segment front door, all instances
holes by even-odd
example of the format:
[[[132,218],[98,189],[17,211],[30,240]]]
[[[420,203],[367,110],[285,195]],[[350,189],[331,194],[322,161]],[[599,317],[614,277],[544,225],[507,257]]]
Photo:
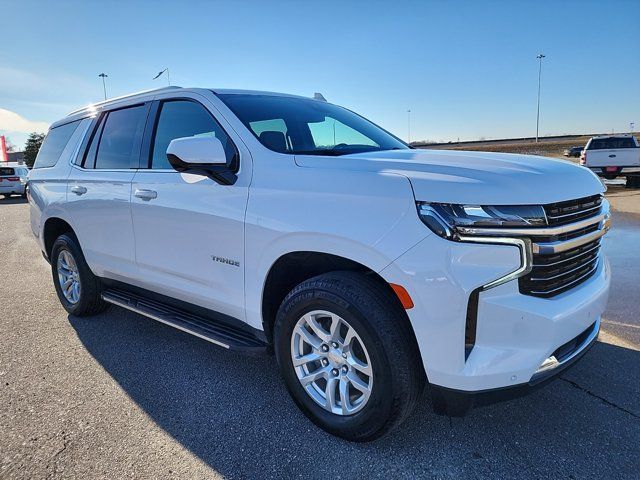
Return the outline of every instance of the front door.
[[[166,158],[166,150],[171,140],[184,137],[208,135],[217,137],[224,146],[228,161],[237,160],[240,153],[236,145],[210,111],[202,102],[207,103],[205,98],[186,98],[159,100],[152,110],[157,112],[154,130],[149,132],[148,148],[149,168],[137,171],[132,183],[132,210],[136,248],[136,257],[141,283],[144,288],[244,320],[244,221],[250,177],[249,162],[242,162],[235,185],[220,185],[206,176],[175,172]]]

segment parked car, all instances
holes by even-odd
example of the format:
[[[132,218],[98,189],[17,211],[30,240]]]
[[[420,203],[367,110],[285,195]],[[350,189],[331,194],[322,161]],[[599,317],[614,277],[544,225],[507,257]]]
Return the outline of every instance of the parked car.
[[[582,151],[584,147],[582,146],[574,146],[564,150],[563,155],[569,157],[580,157]]]
[[[601,136],[592,137],[588,142],[581,156],[580,164],[589,168],[595,173],[607,179],[614,179],[619,176],[625,176],[627,181],[627,186],[640,187],[640,147],[638,141],[633,135],[623,135]]]
[[[427,382],[436,412],[461,416],[474,405],[521,395],[544,384],[580,358],[596,341],[609,290],[610,268],[599,246],[611,220],[601,181],[589,170],[563,161],[506,154],[411,149],[400,139],[349,110],[317,99],[255,91],[167,88],[99,103],[75,112],[51,126],[30,176],[31,227],[51,268],[54,285],[62,306],[75,317],[94,315],[111,303],[177,328],[227,349],[253,353],[272,352],[293,400],[312,421],[329,432],[353,441],[373,440],[397,426],[412,413]]]
[[[26,192],[25,187],[27,183],[27,179],[29,172],[28,167],[14,164],[4,164],[0,163],[0,193],[5,199],[13,195],[19,195],[26,198]]]

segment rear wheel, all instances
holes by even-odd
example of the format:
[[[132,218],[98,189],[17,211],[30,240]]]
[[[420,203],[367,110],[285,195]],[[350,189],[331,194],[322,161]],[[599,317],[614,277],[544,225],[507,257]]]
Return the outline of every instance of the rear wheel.
[[[51,263],[53,280],[58,297],[64,308],[71,314],[78,316],[88,316],[101,312],[107,305],[102,299],[99,279],[92,273],[88,266],[75,236],[71,234],[64,234],[57,238],[53,245],[51,255]]]
[[[352,441],[366,441],[378,438],[402,422],[413,410],[424,385],[425,376],[412,332],[396,299],[379,283],[365,276],[351,272],[333,272],[315,277],[300,284],[285,298],[278,312],[274,332],[274,344],[277,361],[291,396],[304,413],[316,424],[328,432]]]
[[[635,176],[627,176],[626,179],[626,187],[629,188],[640,188],[640,176],[639,176],[633,175]]]

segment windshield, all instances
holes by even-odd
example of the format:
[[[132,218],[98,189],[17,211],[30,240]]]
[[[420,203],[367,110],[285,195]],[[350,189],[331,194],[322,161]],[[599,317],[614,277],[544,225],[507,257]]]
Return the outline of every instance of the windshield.
[[[301,98],[271,95],[237,94],[218,94],[219,98],[224,102],[265,147],[280,153],[320,155],[344,155],[344,154],[409,148],[406,144],[391,134],[360,116],[344,108],[321,101]]]

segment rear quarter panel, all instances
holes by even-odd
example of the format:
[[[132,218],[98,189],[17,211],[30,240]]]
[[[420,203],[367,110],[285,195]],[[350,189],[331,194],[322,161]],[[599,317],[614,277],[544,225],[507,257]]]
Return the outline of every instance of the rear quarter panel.
[[[61,218],[73,226],[65,207],[67,179],[71,169],[71,164],[75,158],[81,143],[88,129],[92,119],[87,118],[82,121],[69,140],[56,164],[51,167],[33,169],[29,174],[29,188],[30,222],[32,231],[38,240],[40,247],[44,251],[43,229],[47,219],[52,218]]]

